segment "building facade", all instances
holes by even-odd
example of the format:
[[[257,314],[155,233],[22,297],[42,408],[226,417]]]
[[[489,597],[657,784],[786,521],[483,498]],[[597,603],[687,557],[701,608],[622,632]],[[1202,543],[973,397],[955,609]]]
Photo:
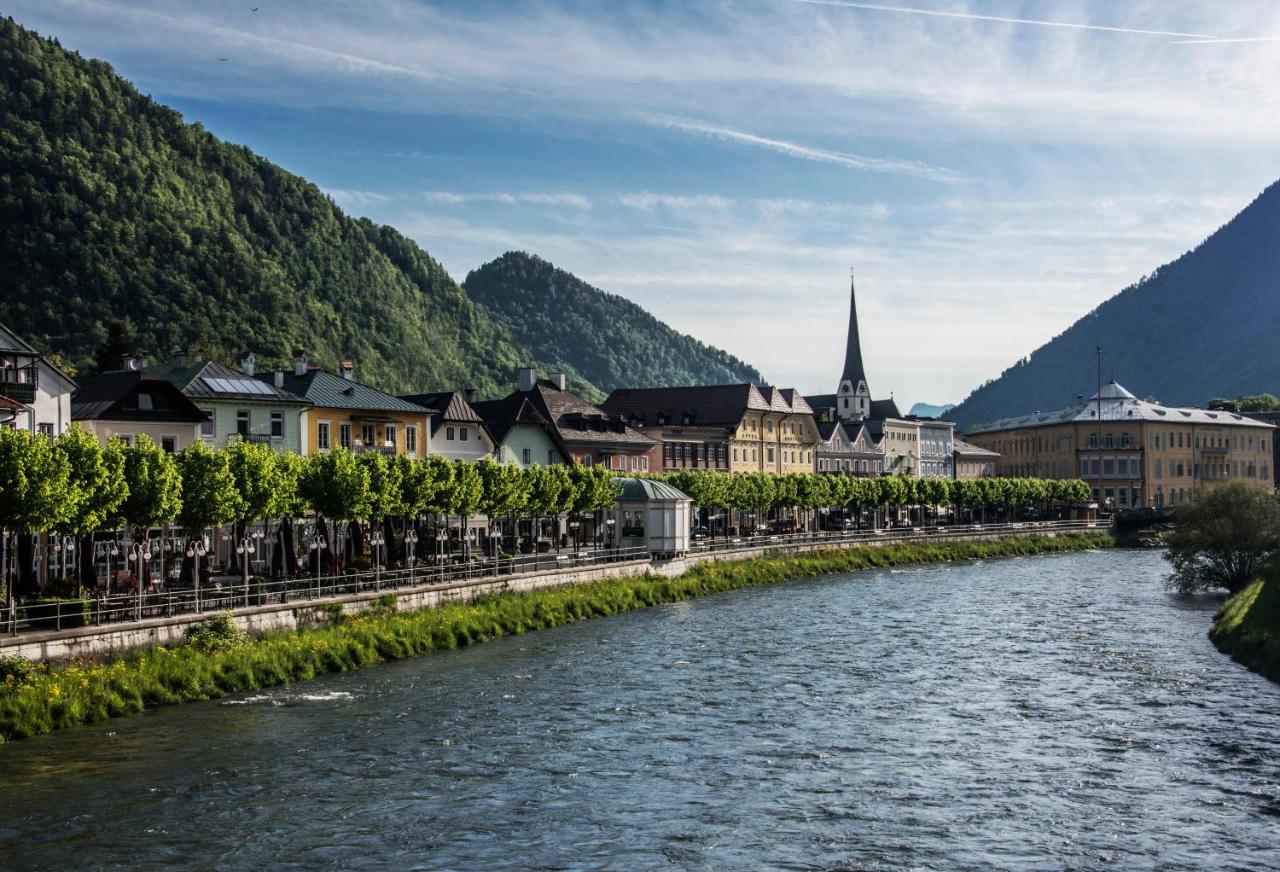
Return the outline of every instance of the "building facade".
[[[957,438],[953,442],[953,448],[954,456],[953,460],[954,478],[959,479],[973,479],[996,476],[996,464],[999,458],[998,453],[977,446]]]
[[[1006,419],[973,429],[966,441],[1000,454],[995,466],[998,475],[1065,479],[1080,478],[1090,484],[1096,501],[1105,508],[1181,506],[1199,490],[1232,480],[1243,480],[1274,488],[1273,426],[1233,412],[1167,407],[1138,398],[1113,381],[1092,397],[1058,411]]]
[[[524,395],[515,394],[500,400],[471,402],[472,408],[479,414],[496,444],[495,456],[499,463],[514,464],[521,468],[540,466],[562,465],[570,462],[555,440],[550,422],[538,412]]]
[[[204,413],[172,383],[144,372],[139,361],[133,361],[130,368],[81,378],[71,404],[73,420],[95,436],[103,446],[113,437],[131,442],[137,435],[146,435],[167,452],[174,453],[200,439],[200,429],[206,419]]]
[[[618,416],[659,444],[655,467],[663,472],[701,469],[731,472],[759,472],[770,473],[813,472],[820,436],[810,408],[795,390],[759,387],[750,384],[643,389],[618,389],[601,405],[605,411]]]
[[[817,472],[821,474],[840,474],[861,477],[875,477],[884,473],[884,451],[865,423],[851,423],[847,425],[841,420],[818,422],[821,439],[817,449]]]
[[[171,382],[208,416],[200,428],[200,439],[212,448],[219,449],[238,441],[264,444],[277,451],[302,452],[303,415],[309,406],[307,401],[285,390],[279,385],[255,377],[255,355],[248,353],[242,357],[240,371],[212,361],[193,361],[178,353],[169,362],[147,370],[151,375]]]
[[[474,396],[455,391],[433,393],[401,395],[401,399],[427,409],[431,414],[429,453],[439,455],[451,460],[474,462],[487,457],[492,458],[496,456],[496,445],[483,420],[469,402]]]
[[[954,478],[954,457],[955,427],[954,423],[934,419],[920,418],[912,418],[918,425],[919,460],[918,475],[924,478]]]
[[[427,457],[429,413],[422,407],[354,381],[354,366],[351,361],[343,361],[340,367],[341,375],[330,373],[310,364],[305,353],[299,352],[295,356],[293,373],[278,372],[260,377],[311,404],[301,416],[301,454],[308,455],[340,446],[356,452],[374,451],[389,456],[403,454],[416,458]]]
[[[655,468],[656,441],[628,424],[625,418],[605,411],[567,390],[565,374],[555,374],[549,379],[539,379],[535,369],[525,368],[519,371],[516,391],[507,397],[508,401],[527,400],[538,414],[550,424],[550,435],[562,454],[571,462],[590,467],[603,467],[614,471],[649,472]]]
[[[71,399],[77,383],[54,365],[42,354],[11,331],[0,324],[0,424],[51,437],[61,435],[72,422]]]

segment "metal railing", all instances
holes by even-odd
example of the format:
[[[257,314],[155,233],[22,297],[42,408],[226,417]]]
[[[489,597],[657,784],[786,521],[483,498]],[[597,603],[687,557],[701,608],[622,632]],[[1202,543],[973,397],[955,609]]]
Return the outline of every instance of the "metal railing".
[[[209,584],[175,589],[160,583],[138,592],[122,592],[80,599],[52,600],[0,608],[0,626],[12,635],[73,629],[88,626],[112,626],[151,619],[321,600],[367,593],[384,593],[452,586],[468,582],[479,584],[526,573],[592,567],[651,559],[646,548],[616,548],[612,549],[573,549],[507,557],[476,554],[444,563],[324,575],[299,576],[283,579],[251,578],[247,586],[240,577],[218,576]]]
[[[958,524],[935,526],[809,532],[785,534],[762,534],[718,539],[700,539],[691,546],[691,553],[702,553],[811,544],[846,544],[863,543],[870,544],[911,543],[967,538],[977,535],[994,535],[1011,533],[1048,532],[1107,528],[1105,522],[1084,520],[1058,520],[976,524]]]

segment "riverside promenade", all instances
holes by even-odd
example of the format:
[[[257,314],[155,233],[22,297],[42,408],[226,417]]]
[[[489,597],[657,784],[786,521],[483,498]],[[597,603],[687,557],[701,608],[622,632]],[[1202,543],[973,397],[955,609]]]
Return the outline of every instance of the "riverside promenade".
[[[336,608],[351,614],[393,603],[397,611],[410,611],[469,601],[490,595],[593,582],[611,578],[650,574],[676,576],[702,563],[804,554],[834,548],[856,548],[898,544],[924,545],[959,541],[981,541],[1028,536],[1049,536],[1106,529],[1106,525],[1095,521],[1053,521],[947,527],[812,533],[700,542],[685,555],[660,561],[639,550],[580,551],[542,560],[545,566],[525,567],[486,565],[439,570],[400,570],[318,577],[275,586],[243,587],[187,592],[187,596],[146,594],[115,606],[90,610],[89,625],[56,629],[40,629],[19,625],[19,632],[0,636],[0,655],[15,655],[38,661],[102,658],[141,648],[179,645],[191,627],[214,612],[231,611],[235,622],[253,634],[296,630],[327,623]]]

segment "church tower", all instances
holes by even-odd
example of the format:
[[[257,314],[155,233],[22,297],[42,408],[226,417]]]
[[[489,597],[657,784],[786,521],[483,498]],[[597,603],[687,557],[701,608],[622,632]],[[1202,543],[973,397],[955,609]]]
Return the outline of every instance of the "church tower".
[[[838,417],[845,421],[861,420],[870,417],[871,397],[867,383],[861,353],[856,307],[856,293],[853,278],[851,274],[850,311],[846,355],[843,372],[836,396]]]

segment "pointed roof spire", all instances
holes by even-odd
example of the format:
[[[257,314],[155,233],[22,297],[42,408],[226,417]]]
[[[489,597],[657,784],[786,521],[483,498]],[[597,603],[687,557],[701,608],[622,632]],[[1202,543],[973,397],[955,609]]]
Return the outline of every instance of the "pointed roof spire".
[[[867,382],[862,360],[858,327],[856,307],[856,293],[852,267],[851,269],[850,309],[846,356],[841,381],[849,381],[855,388],[859,382]]]

